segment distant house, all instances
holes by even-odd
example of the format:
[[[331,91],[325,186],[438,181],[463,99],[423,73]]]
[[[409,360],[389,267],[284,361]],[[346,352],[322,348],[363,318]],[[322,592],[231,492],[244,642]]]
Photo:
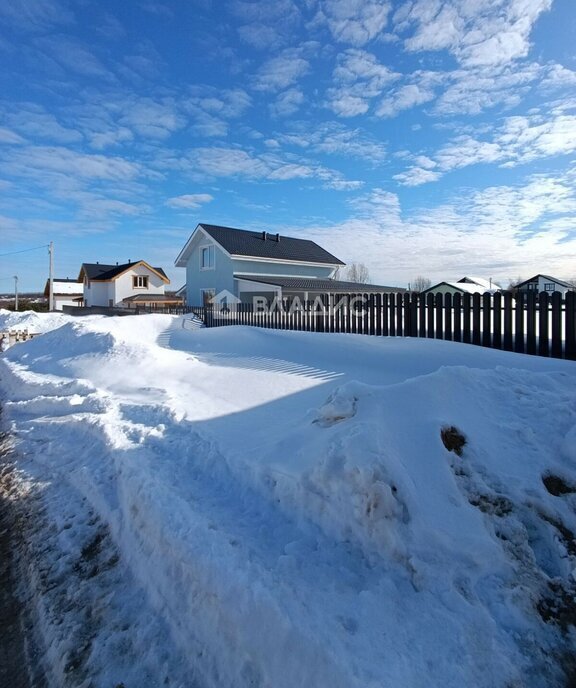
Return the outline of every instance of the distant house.
[[[476,278],[464,277],[457,281],[443,281],[432,286],[422,292],[424,294],[432,293],[433,294],[452,294],[450,295],[470,293],[468,294],[491,292],[495,291],[500,288],[491,281],[480,278]]]
[[[143,260],[117,265],[111,265],[96,263],[86,263],[82,264],[78,280],[83,284],[83,306],[120,307],[133,308],[139,305],[150,306],[161,306],[177,304],[181,303],[181,299],[175,296],[167,297],[164,292],[166,286],[170,281],[162,268],[151,266]]]
[[[186,304],[186,284],[183,285],[183,286],[178,289],[175,293],[176,297],[180,298],[183,304]]]
[[[462,284],[462,283],[476,285],[482,287],[486,291],[491,291],[496,289],[500,289],[499,285],[492,281],[492,279],[487,280],[483,278],[477,277],[468,277],[466,276],[457,281],[457,284]]]
[[[53,303],[48,305],[50,310],[62,310],[62,306],[78,306],[82,300],[83,294],[83,286],[82,282],[75,279],[65,278],[53,279]],[[44,292],[44,296],[49,300],[50,292],[50,283],[47,279]]]
[[[199,305],[215,299],[221,302],[225,300],[237,300],[250,303],[254,297],[311,299],[317,294],[358,292],[369,293],[406,291],[398,288],[339,281],[334,279],[337,270],[345,264],[313,241],[264,232],[257,232],[199,223],[175,261],[175,266],[186,268],[186,298],[188,305]]]
[[[551,293],[557,291],[564,295],[565,295],[567,291],[574,290],[574,287],[567,282],[547,275],[539,274],[516,285],[516,289],[520,291],[531,292],[529,291],[542,292],[547,292]]]

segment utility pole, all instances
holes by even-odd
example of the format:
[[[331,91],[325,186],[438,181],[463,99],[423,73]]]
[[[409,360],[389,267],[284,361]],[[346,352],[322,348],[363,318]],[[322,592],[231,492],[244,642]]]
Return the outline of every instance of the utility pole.
[[[18,311],[18,276],[15,275],[14,277],[15,283],[15,311]]]
[[[49,297],[48,310],[51,311],[53,310],[53,242],[51,241],[49,245]]]

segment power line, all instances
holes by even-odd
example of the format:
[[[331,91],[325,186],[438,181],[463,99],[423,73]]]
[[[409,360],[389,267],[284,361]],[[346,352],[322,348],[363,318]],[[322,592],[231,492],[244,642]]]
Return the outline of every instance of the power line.
[[[50,246],[48,245],[42,245],[37,247],[26,249],[0,254],[0,257],[8,256],[26,252],[38,250],[43,248],[47,248]]]

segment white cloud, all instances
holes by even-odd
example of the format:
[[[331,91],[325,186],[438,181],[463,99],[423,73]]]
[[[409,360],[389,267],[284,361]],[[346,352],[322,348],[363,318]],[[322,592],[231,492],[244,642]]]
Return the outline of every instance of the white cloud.
[[[433,90],[416,84],[409,84],[395,89],[392,94],[384,99],[376,109],[375,114],[381,117],[394,117],[402,111],[428,102],[434,99],[435,95]]]
[[[467,114],[476,115],[486,109],[491,108],[499,104],[506,108],[510,108],[518,104],[534,83],[541,77],[542,71],[541,67],[535,63],[521,63],[513,66],[473,68],[455,71],[445,75],[446,87],[435,104],[434,110],[436,114],[448,115],[453,114]]]
[[[95,180],[122,181],[132,180],[144,173],[143,169],[140,165],[118,157],[108,157],[101,155],[91,155],[80,153],[61,147],[30,146],[25,148],[13,149],[9,158],[4,161],[3,168],[6,173],[27,177],[39,177],[48,172],[61,173],[72,180],[76,178]]]
[[[98,150],[102,150],[111,146],[116,146],[133,140],[133,135],[131,130],[125,127],[119,127],[101,131],[94,131],[88,135],[90,146]]]
[[[16,133],[4,127],[0,127],[0,143],[7,144],[21,144],[25,142],[23,138]]]
[[[439,172],[416,166],[413,166],[406,171],[393,176],[394,179],[404,186],[417,186],[426,183],[437,181],[442,176]]]
[[[294,84],[309,71],[309,64],[307,60],[303,58],[301,49],[297,48],[292,48],[284,50],[279,56],[267,61],[262,65],[255,78],[254,83],[254,88],[259,91],[272,92],[283,90],[288,88]]]
[[[35,139],[48,140],[53,143],[77,143],[83,140],[83,136],[78,130],[68,127],[63,126],[56,118],[53,114],[47,113],[37,106],[27,105],[19,106],[17,111],[7,115],[6,119],[9,124],[20,133],[30,138]]]
[[[286,117],[292,115],[297,112],[304,101],[304,95],[302,91],[296,88],[292,88],[282,93],[277,97],[276,101],[270,104],[270,111],[273,116],[282,117]]]
[[[182,209],[195,209],[200,207],[200,206],[213,200],[213,196],[209,194],[187,194],[167,199],[166,205],[173,208]]]
[[[396,180],[405,185],[414,186],[438,179],[443,173],[477,164],[498,164],[504,167],[510,167],[548,157],[570,154],[576,152],[576,115],[554,114],[547,119],[539,115],[507,117],[499,128],[494,129],[491,139],[485,140],[467,134],[456,137],[443,146],[431,157],[436,166],[432,172],[426,172],[417,164],[404,172],[394,175]]]
[[[489,187],[475,192],[465,191],[448,202],[435,207],[403,208],[398,197],[382,189],[374,189],[354,203],[355,215],[340,225],[311,227],[298,232],[316,241],[347,262],[362,262],[366,264],[375,283],[405,286],[420,273],[436,281],[459,278],[467,274],[475,274],[507,284],[508,278],[545,272],[567,277],[573,274],[576,257],[576,236],[574,174],[560,178],[537,176],[530,177],[518,186]]]
[[[286,45],[301,22],[300,10],[292,0],[260,0],[256,3],[237,0],[230,5],[230,10],[241,22],[237,29],[239,35],[242,40],[257,49],[275,48]]]
[[[74,23],[74,16],[64,5],[56,0],[11,0],[11,2],[0,2],[0,16],[2,22],[22,30],[33,31],[42,30],[59,25],[68,25]]]
[[[359,47],[363,46],[378,36],[386,26],[388,17],[391,7],[387,0],[322,0],[320,4],[320,11],[315,23],[324,22],[328,27],[334,39],[340,42]]]
[[[68,36],[62,35],[47,36],[37,39],[37,43],[43,50],[47,51],[49,55],[61,65],[70,71],[83,76],[94,77],[99,77],[109,81],[114,81],[115,77],[113,75],[94,54],[78,41]]]
[[[448,50],[463,65],[469,67],[504,65],[527,55],[530,47],[529,39],[532,28],[541,13],[550,9],[552,0],[476,0],[472,2],[463,2],[459,0],[413,0],[405,3],[394,16],[397,31],[403,34],[412,30],[413,34],[405,39],[405,49],[412,51],[427,51]]]
[[[297,178],[304,178],[313,176],[314,170],[309,166],[298,164],[284,164],[269,172],[266,178],[273,180],[287,180]]]
[[[371,100],[382,93],[389,84],[398,79],[400,75],[391,71],[384,65],[380,64],[374,55],[363,50],[349,49],[337,57],[337,64],[333,72],[334,87],[327,89],[327,101],[326,106],[342,117],[350,117],[366,113],[370,106]]]
[[[184,127],[187,122],[186,118],[181,114],[175,101],[171,98],[156,100],[149,98],[132,98],[125,101],[122,105],[124,113],[119,119],[119,123],[143,136],[161,140],[167,138],[174,132]]]
[[[382,162],[386,157],[386,147],[382,142],[368,135],[358,128],[348,128],[338,122],[327,122],[319,126],[310,128],[302,123],[295,125],[294,129],[286,132],[277,134],[275,140],[276,146],[280,142],[286,146],[292,146],[316,153],[325,154],[350,158],[362,159],[375,164]]]

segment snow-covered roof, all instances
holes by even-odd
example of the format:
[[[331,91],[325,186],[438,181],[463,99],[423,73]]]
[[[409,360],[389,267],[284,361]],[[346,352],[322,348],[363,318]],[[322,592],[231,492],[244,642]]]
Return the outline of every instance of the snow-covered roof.
[[[63,296],[77,296],[83,294],[83,283],[78,281],[67,278],[65,279],[53,279],[53,294]],[[49,280],[47,280],[44,292],[45,296],[48,296],[49,290]]]
[[[484,288],[484,290],[491,290],[498,287],[492,280],[487,280],[483,278],[479,277],[471,277],[467,276],[457,281],[458,284],[467,283],[471,283],[476,284]]]
[[[464,293],[468,293],[472,294],[477,293],[482,294],[488,291],[492,292],[497,291],[493,288],[485,287],[469,282],[452,282],[444,281],[434,285],[423,291],[425,293],[435,292],[440,286],[446,285],[451,287]]]

